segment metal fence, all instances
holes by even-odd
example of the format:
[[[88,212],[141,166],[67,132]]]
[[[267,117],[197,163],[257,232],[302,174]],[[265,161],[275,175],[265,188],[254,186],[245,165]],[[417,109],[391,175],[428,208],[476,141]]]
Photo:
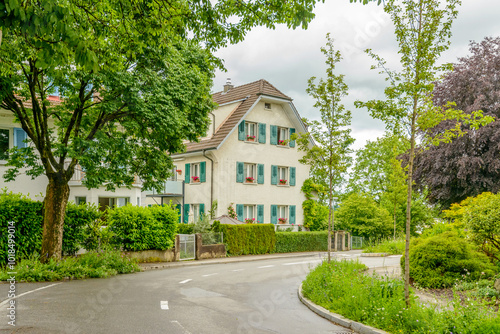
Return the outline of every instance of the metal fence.
[[[223,233],[221,232],[208,232],[206,233],[201,233],[202,243],[202,245],[206,245],[221,244],[223,243]]]
[[[363,237],[353,236],[351,238],[351,245],[352,249],[361,249],[363,245]]]
[[[179,234],[180,252],[180,260],[190,260],[195,259],[196,253],[196,248],[195,235],[193,234]]]

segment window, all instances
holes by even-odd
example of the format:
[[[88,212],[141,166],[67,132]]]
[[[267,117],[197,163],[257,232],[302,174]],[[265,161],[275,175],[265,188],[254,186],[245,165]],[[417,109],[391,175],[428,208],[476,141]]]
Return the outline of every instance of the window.
[[[243,214],[244,222],[247,223],[254,223],[256,219],[255,214],[255,205],[244,205],[243,208]]]
[[[86,197],[84,196],[76,196],[75,199],[75,203],[76,205],[85,204],[86,202]]]
[[[249,122],[245,122],[245,127],[246,141],[248,141],[253,142],[257,140],[257,124],[255,123]]]
[[[252,164],[246,163],[244,165],[244,173],[245,183],[255,183],[256,181],[256,171],[257,167],[256,164]]]
[[[288,206],[285,206],[282,205],[278,206],[278,222],[282,224],[284,224],[288,223]]]
[[[287,185],[288,183],[288,167],[278,167],[278,184],[283,185]]]
[[[100,197],[98,198],[99,204],[99,210],[101,211],[105,211],[107,207],[113,208],[116,207],[121,207],[126,205],[130,202],[130,198],[128,197]]]
[[[192,182],[200,182],[200,164],[198,163],[194,163],[192,164],[191,165],[191,178]]]
[[[141,205],[140,197],[137,197],[136,205],[139,206]]]
[[[289,129],[287,128],[282,127],[278,127],[278,145],[286,145],[289,138]]]
[[[265,103],[264,105],[264,109],[269,110],[271,110],[271,103]]]
[[[9,143],[10,131],[9,129],[0,129],[0,160],[7,160],[9,156],[8,151],[10,147]]]
[[[193,221],[195,224],[198,220],[200,216],[200,205],[198,204],[192,204],[193,220]]]
[[[171,171],[171,176],[167,179],[170,181],[177,181],[177,166],[174,165]]]

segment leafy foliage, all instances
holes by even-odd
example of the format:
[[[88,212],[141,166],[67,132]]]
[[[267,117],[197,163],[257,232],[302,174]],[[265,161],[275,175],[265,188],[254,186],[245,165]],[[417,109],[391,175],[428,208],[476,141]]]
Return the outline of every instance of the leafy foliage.
[[[457,203],[468,197],[472,197],[484,192],[498,192],[500,188],[500,124],[500,80],[498,73],[500,66],[500,37],[488,38],[479,43],[474,42],[470,44],[470,56],[461,58],[454,66],[452,71],[446,74],[442,81],[437,82],[434,91],[434,104],[441,106],[451,102],[456,103],[456,107],[468,114],[480,109],[487,115],[495,118],[494,122],[476,129],[467,124],[461,125],[465,134],[452,142],[430,147],[426,150],[419,153],[416,160],[415,181],[420,188],[427,188],[429,192],[429,199],[445,208],[449,207],[453,203]],[[450,121],[443,122],[425,132],[431,135],[442,132],[454,126]]]
[[[177,234],[193,234],[194,232],[194,225],[196,224],[190,224],[181,223],[177,224]]]
[[[168,205],[164,206],[142,207],[129,205],[111,210],[108,214],[108,222],[110,231],[113,233],[112,242],[115,245],[123,248],[123,250],[131,251],[152,250],[154,249],[163,250],[173,247],[178,218],[177,210]]]
[[[319,200],[319,194],[326,192],[323,185],[314,183],[312,179],[310,178],[305,180],[301,190],[304,194],[306,198],[302,205],[304,217],[304,227],[309,228],[310,231],[320,231],[328,229],[328,207],[321,204]]]
[[[412,240],[410,251],[410,276],[416,284],[422,287],[429,288],[444,288],[452,286],[459,279],[476,280],[493,276],[496,269],[485,255],[475,250],[472,245],[462,238],[459,237],[456,232],[446,232],[439,235],[428,238],[417,238]],[[401,260],[403,271],[404,256]]]
[[[276,245],[275,252],[278,253],[300,252],[315,251],[328,251],[328,236],[325,230],[320,232],[276,232]]]
[[[350,232],[355,236],[360,236],[366,239],[370,239],[375,240],[390,236],[392,227],[391,218],[387,210],[380,208],[370,196],[353,193],[341,203],[340,207],[335,214],[335,226],[337,230],[346,230]]]
[[[103,232],[99,231],[93,231],[98,225],[99,229],[101,225],[101,214],[95,205],[84,204],[78,205],[69,203],[66,209],[63,244],[63,253],[69,255],[74,255],[84,245],[86,250],[95,250],[99,248],[99,238]]]
[[[392,239],[394,238],[387,238],[381,240],[369,241],[363,244],[363,253],[386,253],[395,255],[397,254],[399,255],[404,253],[405,249],[405,238]]]
[[[255,224],[233,225],[220,224],[219,228],[222,233],[223,231],[224,241],[228,255],[262,254],[271,253],[274,251],[276,243],[276,238],[273,224]]]

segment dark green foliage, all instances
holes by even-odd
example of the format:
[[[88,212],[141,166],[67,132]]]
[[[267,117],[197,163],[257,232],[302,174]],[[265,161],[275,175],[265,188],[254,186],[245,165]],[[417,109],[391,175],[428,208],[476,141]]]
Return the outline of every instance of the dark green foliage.
[[[426,288],[444,288],[452,286],[458,280],[477,280],[481,278],[487,278],[493,276],[496,269],[490,262],[487,256],[477,251],[464,239],[459,237],[457,233],[450,231],[426,239],[422,238],[413,239],[410,248],[410,278],[413,279],[414,283]],[[401,266],[404,272],[404,255],[401,259]]]
[[[130,251],[153,250],[153,249],[164,250],[171,248],[174,243],[175,234],[177,227],[178,215],[177,211],[170,206],[165,206],[141,207],[129,205],[110,210],[108,217],[109,230],[113,233],[112,240],[113,244],[122,248],[123,250]]]
[[[194,232],[194,225],[196,224],[191,224],[179,223],[177,226],[177,234],[193,234]]]
[[[93,246],[94,242],[92,236],[96,235],[91,232],[93,224],[99,220],[102,214],[98,210],[96,206],[84,204],[80,205],[69,203],[66,209],[63,238],[63,254],[68,255],[73,255],[85,244],[91,247],[86,250],[97,249],[97,244],[95,248]],[[91,241],[85,242],[87,236],[91,237]]]
[[[261,254],[271,253],[275,250],[276,238],[273,224],[246,224],[244,225],[220,225],[220,231],[223,232],[224,244],[226,244],[227,254],[232,255]]]
[[[42,202],[32,200],[19,194],[8,193],[4,190],[0,195],[0,265],[5,264],[7,260],[8,240],[8,222],[15,222],[15,234],[16,258],[17,260],[35,253],[39,253],[41,248],[42,232],[42,210],[43,206]]]
[[[276,243],[275,252],[278,253],[298,252],[317,251],[327,251],[328,247],[328,239],[326,231],[319,231],[317,232],[276,232]]]
[[[10,277],[8,271],[17,271],[16,280],[29,282],[50,281],[60,280],[65,278],[76,279],[109,277],[118,274],[130,273],[140,271],[140,269],[135,260],[125,257],[119,251],[107,251],[105,252],[93,252],[82,255],[78,257],[69,257],[59,261],[52,259],[43,264],[36,258],[23,259],[13,270],[8,269],[0,270],[0,280],[3,281]]]

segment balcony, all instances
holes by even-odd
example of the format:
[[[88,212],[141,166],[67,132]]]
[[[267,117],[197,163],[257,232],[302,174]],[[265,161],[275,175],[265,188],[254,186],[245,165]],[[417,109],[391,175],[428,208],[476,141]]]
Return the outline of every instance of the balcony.
[[[153,190],[144,191],[144,192],[147,196],[156,195],[161,195],[182,196],[182,181],[165,181],[163,186],[160,192]]]

